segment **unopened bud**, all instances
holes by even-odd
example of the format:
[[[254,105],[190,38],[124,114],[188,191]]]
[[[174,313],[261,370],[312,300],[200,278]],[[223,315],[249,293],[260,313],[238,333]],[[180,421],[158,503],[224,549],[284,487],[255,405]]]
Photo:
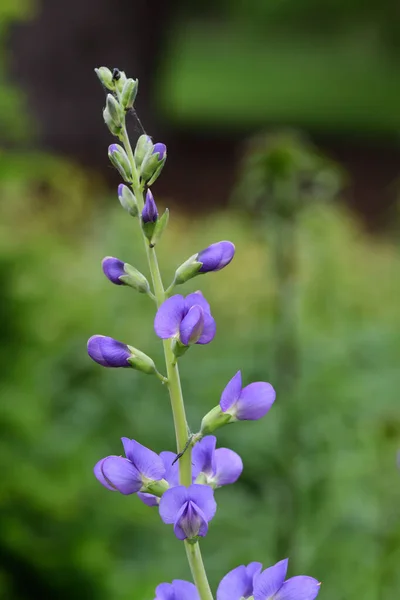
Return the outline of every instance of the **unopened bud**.
[[[152,194],[150,190],[147,190],[145,204],[142,213],[142,228],[144,233],[149,240],[151,240],[155,230],[157,219],[158,221],[158,212],[157,207]]]
[[[144,134],[139,137],[135,149],[134,154],[135,164],[139,170],[145,158],[151,154],[153,150],[154,146],[151,139],[147,134]]]
[[[130,183],[132,180],[132,173],[128,157],[124,149],[120,145],[116,144],[109,145],[108,153],[110,160],[113,165],[119,172],[125,181]]]
[[[110,90],[114,90],[115,86],[114,87],[113,75],[111,71],[111,70],[106,67],[102,67],[98,68],[95,68],[95,72],[103,86]]]
[[[148,293],[150,289],[149,283],[145,276],[139,271],[129,264],[122,261],[114,257],[106,257],[102,262],[103,271],[107,278],[113,283],[117,285],[127,285],[135,289],[141,293]]]
[[[118,187],[118,197],[121,205],[130,215],[134,217],[138,216],[138,208],[136,199],[134,195],[130,189],[125,184],[120,184]]]
[[[133,108],[138,89],[138,80],[128,78],[125,83],[121,95],[121,106],[127,111],[132,108]]]
[[[107,94],[106,103],[106,107],[114,123],[117,127],[121,127],[123,120],[123,115],[121,107],[119,103],[116,99],[112,94]]]
[[[121,131],[121,127],[120,125],[116,125],[114,120],[111,115],[107,107],[103,110],[103,117],[106,124],[111,134],[114,135],[118,137]]]
[[[153,184],[159,176],[164,165],[166,161],[167,156],[167,152],[165,144],[161,143],[156,143],[153,147],[151,154],[150,154],[145,157],[141,166],[141,170],[140,172],[142,180],[149,186]]]

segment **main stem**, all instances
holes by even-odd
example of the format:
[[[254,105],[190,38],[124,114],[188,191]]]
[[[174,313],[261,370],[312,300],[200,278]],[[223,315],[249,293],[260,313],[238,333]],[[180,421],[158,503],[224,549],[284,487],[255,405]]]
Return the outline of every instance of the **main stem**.
[[[172,340],[163,340],[164,353],[167,372],[168,386],[173,416],[177,448],[178,453],[184,452],[188,439],[188,429],[178,367],[172,348]],[[185,540],[185,548],[192,575],[201,600],[213,600],[200,549],[199,542],[191,543]],[[150,247],[147,239],[142,232],[144,242],[156,300],[158,308],[166,298],[155,249]],[[125,148],[131,165],[133,176],[132,188],[137,201],[140,214],[144,206],[143,191],[136,168],[134,157],[128,134],[124,123],[120,138]],[[189,487],[192,483],[191,447],[189,445],[179,460],[179,472],[180,484]]]

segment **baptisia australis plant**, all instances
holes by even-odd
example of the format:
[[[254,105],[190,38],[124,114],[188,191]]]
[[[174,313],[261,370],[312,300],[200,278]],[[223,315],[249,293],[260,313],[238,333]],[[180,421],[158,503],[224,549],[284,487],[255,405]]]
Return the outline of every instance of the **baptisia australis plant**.
[[[195,253],[178,267],[172,282],[165,289],[158,265],[156,250],[168,223],[168,209],[161,216],[150,188],[160,175],[167,158],[167,149],[164,143],[156,143],[144,132],[132,147],[126,128],[126,117],[133,108],[139,81],[127,77],[123,72],[102,67],[95,70],[106,91],[106,105],[103,114],[106,125],[119,142],[111,144],[108,152],[110,160],[125,182],[118,186],[118,196],[121,206],[139,223],[151,276],[151,284],[137,268],[116,257],[106,257],[102,263],[103,272],[110,282],[119,286],[128,286],[148,296],[156,305],[154,328],[156,335],[162,340],[165,358],[166,376],[160,373],[151,357],[131,345],[103,335],[95,335],[88,340],[88,355],[101,366],[109,368],[132,368],[150,375],[156,375],[169,392],[176,438],[176,453],[166,450],[158,454],[135,440],[122,437],[125,456],[114,455],[103,458],[94,467],[94,475],[106,489],[126,495],[136,494],[141,501],[159,512],[160,520],[172,526],[174,534],[184,544],[194,583],[175,579],[170,583],[162,583],[155,589],[155,600],[213,600],[200,550],[199,539],[206,536],[217,508],[215,492],[219,487],[235,483],[244,468],[240,456],[229,448],[217,448],[217,440],[213,433],[221,427],[234,422],[260,419],[266,415],[275,401],[275,392],[271,384],[264,382],[243,383],[240,371],[227,383],[216,406],[206,414],[197,433],[189,433],[177,362],[193,346],[210,344],[216,335],[216,324],[209,304],[200,291],[186,295],[174,293],[176,287],[197,276],[220,270],[228,265],[234,257],[235,247],[231,241],[221,241]],[[263,570],[260,562],[238,566],[222,578],[216,593],[216,600],[315,600],[321,586],[315,578],[303,576],[286,579],[287,559]]]

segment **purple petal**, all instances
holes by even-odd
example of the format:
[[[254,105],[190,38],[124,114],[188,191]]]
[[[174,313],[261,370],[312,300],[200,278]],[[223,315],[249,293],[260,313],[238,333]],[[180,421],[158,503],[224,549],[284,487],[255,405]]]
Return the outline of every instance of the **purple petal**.
[[[121,493],[126,495],[138,492],[142,486],[142,482],[140,474],[128,459],[116,456],[109,456],[103,461],[101,468],[104,478]]]
[[[175,522],[179,512],[188,499],[188,488],[181,486],[176,486],[165,491],[160,500],[159,510],[160,516],[164,523],[171,524]]]
[[[254,382],[245,387],[242,391],[236,406],[236,417],[240,420],[257,420],[263,417],[270,409],[275,400],[276,394],[274,389],[271,384],[263,382]]]
[[[215,474],[212,480],[219,486],[231,484],[237,481],[243,470],[243,463],[241,458],[238,454],[231,450],[226,448],[220,448],[215,451]]]
[[[180,580],[173,580],[172,585],[175,593],[174,600],[200,600],[200,597],[194,584],[186,581]]]
[[[258,562],[251,562],[246,568],[247,575],[252,579],[253,583],[253,590],[254,588],[254,583],[257,577],[258,577],[262,570],[262,563]]]
[[[192,453],[193,466],[198,473],[202,472],[209,476],[215,475],[215,457],[216,437],[211,435],[210,436],[206,436],[194,446]]]
[[[204,273],[212,271],[217,271],[221,269],[231,262],[235,252],[235,248],[234,244],[228,241],[220,241],[222,242],[215,243],[200,252],[197,257],[197,261],[202,263],[202,265],[198,272]]]
[[[142,219],[144,223],[156,222],[158,218],[158,210],[151,191],[148,189],[146,194],[146,198],[144,206],[142,213]]]
[[[187,312],[193,305],[200,305],[203,310],[206,314],[211,314],[210,306],[200,291],[195,292],[190,294],[186,296],[185,301],[185,305]]]
[[[193,484],[187,488],[188,494],[188,498],[197,505],[204,514],[207,521],[211,521],[214,516],[216,511],[216,503],[214,497],[214,493],[211,487],[205,485],[197,484]]]
[[[162,459],[156,453],[134,440],[124,437],[121,440],[123,444],[125,453],[127,457],[132,463],[139,473],[149,479],[155,480],[159,480],[163,478],[165,474],[165,468]]]
[[[92,360],[105,367],[132,367],[127,361],[131,354],[126,345],[110,337],[99,335],[94,335],[88,340],[87,347],[88,353]]]
[[[102,466],[103,462],[109,457],[106,457],[97,462],[94,468],[94,472],[95,476],[102,485],[108,489],[112,491],[118,491],[112,486],[111,486],[105,478],[102,471]]]
[[[221,396],[220,403],[220,407],[223,412],[225,412],[229,409],[236,403],[240,396],[242,389],[242,380],[241,373],[239,370],[235,375],[229,382],[223,391]]]
[[[200,344],[206,344],[210,342],[214,339],[216,331],[216,324],[214,318],[210,315],[204,312],[204,322],[203,331],[197,343]]]
[[[153,150],[152,153],[153,154],[159,153],[159,160],[161,161],[164,157],[166,154],[166,145],[163,143],[157,142],[159,143],[154,144]]]
[[[142,502],[146,505],[151,507],[156,506],[157,506],[159,502],[157,501],[159,500],[155,495],[147,493],[139,492],[137,492],[137,495]]]
[[[117,285],[125,285],[119,278],[121,276],[126,275],[124,268],[124,262],[116,258],[112,257],[105,257],[102,262],[102,268],[105,275],[111,282]]]
[[[204,326],[204,314],[202,308],[197,305],[193,305],[190,309],[180,324],[179,333],[181,342],[186,346],[197,343],[203,332]]]
[[[175,600],[175,595],[174,590],[172,584],[166,583],[161,583],[163,584],[158,585],[155,591],[156,591],[156,596],[155,600]]]
[[[189,500],[181,508],[174,524],[174,532],[177,538],[181,540],[198,536],[204,537],[207,533],[208,529],[208,525],[207,520],[202,510],[193,502]]]
[[[288,565],[288,559],[285,559],[264,570],[256,579],[254,585],[254,600],[267,600],[274,596],[280,589],[285,579]]]
[[[219,585],[217,591],[217,600],[241,600],[241,598],[249,598],[253,593],[253,577],[250,577],[245,566],[242,565],[234,569],[224,576]]]
[[[306,576],[297,576],[288,579],[282,586],[274,598],[274,600],[313,600],[317,597],[320,590],[320,584],[316,579]]]
[[[157,336],[163,339],[171,338],[179,332],[179,328],[182,321],[187,312],[185,305],[185,298],[181,295],[174,295],[163,303],[159,308],[155,317],[154,326]]]
[[[162,459],[165,469],[165,473],[164,477],[171,487],[178,486],[179,484],[179,460],[172,464],[176,458],[176,454],[172,452],[168,451],[164,451],[160,453],[160,458]]]

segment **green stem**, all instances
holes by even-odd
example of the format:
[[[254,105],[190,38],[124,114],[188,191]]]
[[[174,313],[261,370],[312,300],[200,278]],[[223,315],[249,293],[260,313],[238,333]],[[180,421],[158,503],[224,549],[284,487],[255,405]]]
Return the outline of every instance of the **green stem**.
[[[163,340],[163,344],[167,374],[169,392],[173,416],[177,448],[177,453],[182,452],[187,445],[189,434],[185,411],[178,366],[172,348],[172,339]],[[186,553],[194,581],[201,600],[213,600],[202,558],[198,542],[192,543],[185,540]],[[142,231],[150,271],[153,284],[154,293],[158,307],[163,303],[167,296],[163,284],[155,249],[150,247],[147,239]],[[137,201],[140,214],[144,206],[143,191],[134,160],[134,156],[127,131],[124,123],[120,136],[131,165],[133,175],[132,188]],[[179,460],[179,468],[180,484],[189,487],[192,483],[191,447],[190,443]]]

